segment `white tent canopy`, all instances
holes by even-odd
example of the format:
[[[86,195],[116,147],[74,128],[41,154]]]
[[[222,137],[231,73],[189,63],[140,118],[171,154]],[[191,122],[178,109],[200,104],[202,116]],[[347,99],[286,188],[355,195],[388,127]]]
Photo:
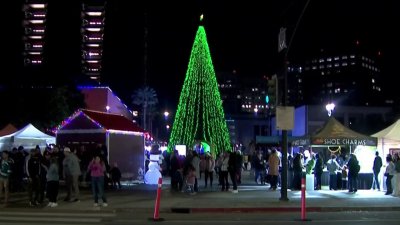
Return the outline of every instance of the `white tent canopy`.
[[[35,127],[31,124],[28,124],[28,125],[18,131],[11,134],[0,137],[0,150],[10,150],[14,147],[17,147],[22,146],[26,149],[35,148],[36,145],[38,145],[42,148],[46,147],[46,145],[51,144],[55,144],[55,137],[46,134],[42,132]]]
[[[388,127],[370,136],[379,138],[378,139],[378,149],[381,149],[381,152],[383,156],[385,156],[390,153],[390,149],[396,149],[400,148],[400,119]]]

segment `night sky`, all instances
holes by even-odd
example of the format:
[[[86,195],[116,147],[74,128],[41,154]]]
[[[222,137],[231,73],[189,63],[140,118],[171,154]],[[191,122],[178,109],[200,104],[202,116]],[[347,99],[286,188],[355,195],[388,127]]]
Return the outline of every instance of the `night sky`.
[[[183,83],[192,45],[199,22],[199,17],[202,12],[205,17],[204,23],[216,72],[227,72],[236,70],[240,76],[254,76],[271,75],[278,71],[280,59],[277,52],[278,33],[281,26],[285,26],[289,29],[286,37],[290,38],[306,0],[280,0],[262,1],[258,0],[236,1],[229,0],[207,1],[127,1],[118,0],[107,3],[102,82],[109,86],[129,105],[132,92],[144,84],[144,31],[146,25],[148,30],[147,49],[147,84],[154,88],[159,96],[160,108],[175,108]],[[390,0],[385,1],[349,0],[311,0],[300,23],[289,53],[289,61],[300,61],[310,55],[315,55],[322,49],[347,49],[358,40],[362,46],[374,53],[381,51],[382,71],[385,81],[384,87],[390,88],[390,79],[399,76],[398,63],[400,50],[399,39],[400,17],[398,1]],[[56,76],[62,80],[78,79],[80,75],[80,5],[74,1],[55,1],[49,4],[48,27],[47,65],[43,74],[39,75],[42,79],[52,80]],[[2,20],[5,25],[2,36],[6,36],[4,52],[9,56],[2,60],[3,76],[6,68],[15,76],[7,78],[12,80],[18,75],[23,73],[25,77],[32,77],[31,72],[24,70],[21,63],[21,9],[16,0],[1,7],[10,6],[10,10],[3,10]]]

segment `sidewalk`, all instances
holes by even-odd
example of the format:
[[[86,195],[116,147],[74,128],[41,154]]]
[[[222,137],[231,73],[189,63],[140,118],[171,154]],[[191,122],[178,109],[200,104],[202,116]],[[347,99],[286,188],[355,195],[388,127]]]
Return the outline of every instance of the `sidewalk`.
[[[200,192],[196,195],[191,196],[185,193],[177,192],[171,192],[168,184],[163,186],[162,190],[160,212],[165,213],[199,213],[242,212],[300,212],[301,191],[288,191],[288,195],[289,201],[280,201],[280,191],[268,191],[267,186],[253,185],[245,185],[239,186],[239,193],[235,194],[230,192],[220,192],[217,186],[212,190],[209,189],[205,190],[200,188]],[[81,191],[81,201],[76,203],[64,202],[62,200],[66,193],[61,189],[59,196],[59,206],[55,208],[51,208],[45,207],[45,204],[40,207],[29,207],[27,193],[12,194],[10,205],[1,210],[20,211],[34,210],[40,209],[57,212],[61,211],[76,212],[91,212],[98,211],[103,213],[108,212],[139,212],[151,214],[154,210],[154,206],[156,195],[156,185],[137,184],[125,187],[121,190],[114,190],[106,191],[109,207],[93,207],[93,201],[91,193],[87,188]],[[400,211],[400,197],[386,196],[383,192],[368,190],[359,190],[355,195],[346,191],[335,191],[323,190],[321,191],[311,191],[306,193],[306,206],[308,212],[331,211]]]

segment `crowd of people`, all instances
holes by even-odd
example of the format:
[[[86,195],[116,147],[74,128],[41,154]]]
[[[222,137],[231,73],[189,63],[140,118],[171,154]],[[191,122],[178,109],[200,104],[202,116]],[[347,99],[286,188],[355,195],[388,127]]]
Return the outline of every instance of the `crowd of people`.
[[[186,191],[193,195],[199,191],[200,182],[203,176],[204,178],[204,189],[211,189],[215,186],[214,179],[214,174],[216,174],[218,178],[218,183],[221,187],[221,191],[232,191],[232,193],[238,193],[237,185],[241,183],[242,159],[241,151],[236,151],[230,152],[226,151],[219,154],[216,160],[210,152],[200,153],[192,150],[185,156],[180,156],[176,150],[168,157],[167,164],[168,171],[171,178],[171,186],[172,190],[185,192]],[[232,189],[229,188],[232,184]]]
[[[99,199],[101,199],[103,207],[109,206],[104,192],[110,182],[114,188],[121,188],[120,180],[122,175],[116,162],[113,167],[109,166],[107,158],[107,150],[103,145],[99,145],[94,149],[89,151],[83,146],[71,149],[72,148],[53,145],[41,150],[39,146],[28,151],[21,146],[10,151],[2,151],[0,162],[0,195],[4,193],[4,204],[9,204],[9,192],[28,192],[29,206],[37,206],[41,205],[48,199],[48,207],[57,207],[59,202],[57,202],[60,184],[60,180],[65,182],[66,194],[64,200],[66,202],[80,202],[80,183],[89,181],[92,190],[94,203],[95,207],[99,206]]]

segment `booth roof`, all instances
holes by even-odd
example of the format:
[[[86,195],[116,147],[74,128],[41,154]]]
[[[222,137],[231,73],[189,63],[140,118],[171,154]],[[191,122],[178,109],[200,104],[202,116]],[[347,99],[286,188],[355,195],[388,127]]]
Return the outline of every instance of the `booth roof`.
[[[104,128],[108,130],[130,131],[135,132],[143,132],[145,131],[141,128],[134,122],[121,115],[113,114],[102,112],[90,110],[80,110],[90,118],[98,123]]]

